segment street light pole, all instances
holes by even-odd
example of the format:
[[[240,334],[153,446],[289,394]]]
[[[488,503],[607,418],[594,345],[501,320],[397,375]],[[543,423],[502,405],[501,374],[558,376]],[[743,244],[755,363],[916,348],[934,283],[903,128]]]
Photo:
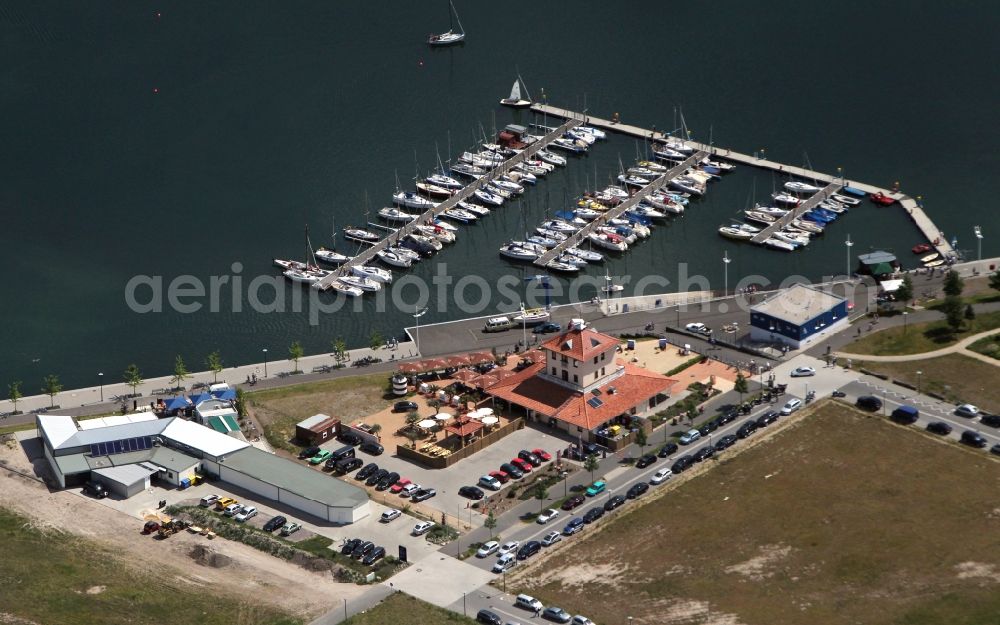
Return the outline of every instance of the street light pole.
[[[413,316],[416,322],[415,337],[415,346],[418,357],[420,353],[419,348],[419,318],[425,314],[429,310],[425,308],[425,309],[421,311],[418,310],[415,304],[415,312]]]
[[[974,234],[977,240],[977,259],[982,261],[982,254],[981,249],[983,237],[981,226],[977,225],[974,228]]]
[[[268,350],[267,348],[263,348],[262,350],[264,358],[264,377],[266,378],[268,377],[267,366],[267,358]],[[346,599],[345,601],[345,605],[346,605]],[[346,611],[346,607],[345,606],[345,611]]]
[[[902,313],[904,321],[904,335],[906,334],[907,330],[907,319],[908,313],[907,311],[903,311]]]
[[[847,250],[846,257],[846,276],[849,278],[851,275],[851,248],[854,244],[851,240],[849,233],[845,242],[846,250]]]
[[[922,371],[918,370],[917,372],[916,370],[917,382],[917,391],[918,395],[920,394],[920,390],[921,386],[920,384],[922,373]]]
[[[728,257],[728,253],[729,252],[725,251],[723,260],[724,266],[724,296],[728,296],[728,266],[731,261]]]
[[[103,372],[99,372],[98,377],[99,375],[100,391],[100,400],[103,404],[104,399],[103,390]]]

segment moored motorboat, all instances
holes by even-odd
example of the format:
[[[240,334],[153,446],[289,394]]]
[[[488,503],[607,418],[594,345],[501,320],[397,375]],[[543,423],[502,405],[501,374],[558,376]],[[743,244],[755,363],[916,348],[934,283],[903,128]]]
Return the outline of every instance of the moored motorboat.
[[[911,250],[914,254],[922,254],[930,251],[934,248],[928,243],[921,243],[914,246]]]
[[[294,282],[310,285],[318,282],[323,278],[315,273],[290,269],[284,271],[283,275]]]
[[[882,206],[888,206],[893,204],[897,201],[890,196],[880,192],[869,194],[871,201]]]
[[[856,206],[861,204],[861,200],[839,194],[833,194],[831,197],[842,204],[849,206]]]
[[[386,269],[377,267],[373,267],[365,265],[352,265],[351,272],[356,276],[364,277],[379,283],[392,283],[392,275],[390,271]]]
[[[315,256],[317,260],[331,264],[339,265],[344,263],[351,259],[349,257],[323,247],[321,247],[315,251]]]
[[[940,257],[940,254],[936,252],[933,253],[920,258],[920,262],[926,265],[928,263],[932,262],[936,260]]]
[[[425,181],[423,182],[417,182],[416,185],[417,190],[422,193],[431,197],[438,197],[445,198],[449,197],[453,194],[453,190],[448,188],[444,187]]]
[[[388,249],[384,249],[376,252],[376,256],[383,262],[391,266],[403,268],[410,268],[413,262],[413,259],[401,255],[395,251]]]
[[[795,180],[785,182],[783,186],[789,191],[796,193],[807,193],[811,194],[820,191],[819,187]]]
[[[474,196],[480,201],[489,205],[498,207],[503,204],[504,200],[501,196],[484,189],[476,189],[474,192]]]
[[[414,230],[427,238],[440,244],[445,243],[454,243],[457,239],[455,232],[446,229],[434,224],[422,224],[414,227]]]
[[[453,219],[462,223],[470,223],[475,222],[478,218],[476,214],[460,208],[455,207],[446,210],[441,213],[441,215],[450,219]]]
[[[776,220],[774,216],[754,210],[744,211],[746,218],[755,222],[767,225],[773,224]]]
[[[540,255],[534,251],[513,243],[508,243],[501,246],[499,251],[500,255],[510,259],[531,261],[537,259]]]
[[[414,192],[406,191],[400,191],[393,195],[393,199],[394,203],[410,208],[416,209],[422,211],[435,207],[437,203],[431,201]]]
[[[764,245],[772,248],[784,251],[792,251],[796,248],[794,245],[784,241],[772,237],[763,241]]]
[[[401,245],[396,245],[386,249],[385,251],[389,252],[403,259],[415,262],[421,260],[421,255],[416,251]]]
[[[561,166],[566,166],[567,162],[566,158],[560,155],[555,154],[546,150],[539,150],[536,154],[537,157],[544,162],[552,165]]]
[[[587,126],[578,126],[573,129],[577,132],[587,134],[599,140],[605,140],[607,136],[606,132],[597,128],[591,126]]]
[[[546,267],[551,270],[567,273],[573,273],[578,272],[582,269],[579,266],[562,262],[556,259],[549,261],[546,265]]]
[[[329,283],[329,288],[330,288],[338,292],[351,297],[359,297],[363,295],[363,292],[360,288],[346,284],[337,279]]]
[[[800,202],[799,198],[789,193],[785,192],[779,192],[772,195],[772,197],[775,201],[779,203],[786,204],[794,206],[799,204]]]
[[[440,240],[420,234],[413,233],[409,233],[406,238],[411,241],[426,249],[428,246],[433,251],[439,251],[443,248],[443,244]]]
[[[560,243],[554,239],[548,238],[541,235],[535,234],[527,237],[527,241],[535,244],[540,245],[546,248],[552,248],[557,246]]]
[[[381,290],[382,284],[367,277],[355,275],[347,275],[339,278],[339,281],[350,286],[353,286],[367,292],[375,292]]]
[[[386,221],[395,222],[409,222],[416,219],[417,215],[407,213],[396,207],[384,207],[378,211],[378,216]]]
[[[530,309],[526,310],[522,308],[519,314],[513,317],[514,322],[519,325],[535,325],[543,323],[549,320],[551,317],[550,313],[545,309],[539,308]]]
[[[451,166],[451,171],[456,174],[468,177],[474,179],[478,179],[486,173],[485,169],[466,163],[459,162]]]
[[[425,180],[428,183],[440,187],[448,189],[460,189],[465,186],[462,182],[454,178],[441,173],[429,175]]]
[[[362,229],[349,226],[343,230],[345,238],[358,242],[373,244],[381,239],[379,235],[363,229]]]
[[[469,202],[463,201],[457,202],[457,207],[475,214],[480,217],[483,217],[488,215],[492,212],[487,208],[483,206]]]
[[[628,243],[621,237],[615,234],[610,234],[602,232],[592,232],[588,234],[589,240],[596,246],[618,252],[625,252],[628,248]]]
[[[736,240],[751,240],[756,234],[729,226],[724,226],[719,228],[719,233],[724,237]]]
[[[604,262],[605,258],[602,254],[591,250],[584,250],[577,247],[571,247],[564,250],[567,254],[575,256],[588,262],[595,263]]]

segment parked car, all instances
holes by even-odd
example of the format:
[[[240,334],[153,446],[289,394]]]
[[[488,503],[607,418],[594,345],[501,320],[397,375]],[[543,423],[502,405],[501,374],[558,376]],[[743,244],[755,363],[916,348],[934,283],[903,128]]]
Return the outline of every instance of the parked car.
[[[683,445],[688,445],[701,438],[701,434],[698,430],[692,429],[685,433],[680,437],[679,442]]]
[[[949,435],[952,431],[952,426],[946,422],[940,421],[932,421],[926,426],[926,430],[934,434],[943,435]]]
[[[427,500],[435,496],[436,494],[436,490],[432,488],[423,488],[414,492],[411,498],[413,502],[419,502]]]
[[[355,476],[355,479],[360,480],[365,480],[379,470],[379,466],[374,463],[369,463],[362,468]]]
[[[558,623],[570,623],[572,616],[565,610],[559,607],[553,606],[545,608],[542,612],[542,616],[544,619]]]
[[[868,395],[859,397],[856,401],[856,406],[861,409],[871,412],[876,412],[882,409],[882,400],[874,396]]]
[[[359,458],[355,458],[343,458],[337,461],[334,466],[334,471],[340,474],[345,474],[362,467],[364,461]]]
[[[758,427],[766,427],[771,424],[778,420],[779,416],[779,412],[773,411],[768,411],[758,417],[756,421]]]
[[[502,556],[505,554],[512,553],[516,552],[520,545],[520,541],[508,541],[501,545],[499,551],[499,555]]]
[[[816,375],[816,371],[813,367],[807,366],[802,366],[794,369],[790,372],[790,377],[808,377]]]
[[[204,496],[200,499],[199,505],[203,507],[210,507],[216,503],[220,499],[217,494],[212,494]]]
[[[707,445],[694,452],[693,457],[695,462],[701,462],[713,456],[715,451],[714,447],[711,445]]]
[[[321,448],[318,446],[310,446],[300,451],[298,455],[298,459],[305,459],[313,457],[321,451]]]
[[[393,406],[392,411],[398,413],[406,412],[415,411],[419,409],[418,403],[411,401],[397,401]]]
[[[729,448],[736,443],[738,439],[736,435],[732,434],[729,434],[722,437],[715,443],[715,447],[716,451],[722,451]]]
[[[584,616],[580,615],[573,616],[571,621],[571,625],[595,625],[595,623],[590,619]]]
[[[1000,443],[993,445],[990,450],[990,453],[996,455],[1000,455]]]
[[[737,410],[732,409],[718,416],[715,420],[718,424],[720,426],[727,424],[734,421],[738,418],[739,414]]]
[[[475,486],[467,486],[459,487],[458,493],[459,495],[476,501],[481,500],[486,496],[483,490]]]
[[[737,432],[737,436],[739,439],[743,439],[747,438],[755,432],[758,428],[756,420],[751,419],[741,425]]]
[[[495,477],[491,475],[484,475],[479,478],[478,484],[482,486],[491,490],[497,491],[501,489],[502,485],[500,480]]]
[[[480,558],[484,558],[489,556],[497,552],[499,548],[499,542],[492,540],[481,545],[481,546],[476,553],[476,557]]]
[[[519,594],[515,599],[514,606],[532,611],[541,611],[544,607],[541,601],[525,594]]]
[[[908,425],[917,421],[919,417],[919,410],[912,406],[906,405],[902,405],[893,410],[893,411],[890,415],[890,419],[901,424]]]
[[[376,545],[371,541],[363,541],[355,547],[355,549],[350,554],[353,559],[360,559],[373,551]]]
[[[638,459],[635,464],[635,467],[641,469],[645,468],[651,465],[656,462],[657,456],[653,454],[645,454]]]
[[[506,472],[502,471],[493,471],[489,473],[489,476],[496,479],[500,484],[504,484],[510,481],[511,477]]]
[[[626,503],[626,498],[621,495],[615,495],[608,500],[604,505],[604,510],[608,512],[612,511]]]
[[[405,485],[400,492],[400,496],[406,498],[410,498],[417,491],[421,489],[420,485],[413,483]]]
[[[263,531],[270,533],[282,527],[287,523],[287,519],[283,516],[279,516],[273,517],[263,525]]]
[[[216,501],[216,511],[223,511],[232,504],[239,503],[236,499],[229,497],[223,497]]]
[[[539,334],[556,333],[561,331],[561,325],[557,323],[548,322],[535,327],[532,331],[533,334]]]
[[[547,547],[552,545],[555,543],[560,541],[562,536],[560,532],[556,531],[552,531],[547,534],[543,538],[541,542],[543,546]]]
[[[363,441],[361,437],[353,432],[346,430],[338,433],[337,440],[347,445],[354,446],[360,445]]]
[[[434,527],[435,523],[428,521],[421,521],[416,523],[412,531],[412,535],[417,536],[427,533],[430,529]]]
[[[796,398],[792,398],[785,403],[780,412],[783,415],[790,415],[799,410],[803,406],[802,400]]]
[[[341,549],[341,554],[349,556],[355,548],[363,542],[360,538],[352,538],[345,542]]]
[[[1000,428],[1000,415],[989,414],[981,413],[982,415],[980,421],[983,425],[995,428]]]
[[[685,329],[690,332],[698,334],[707,335],[711,333],[707,326],[704,323],[696,322],[686,324]]]
[[[380,517],[380,522],[387,523],[392,521],[401,516],[401,511],[397,509],[390,509],[383,512]]]
[[[980,412],[979,408],[974,405],[970,404],[962,404],[957,406],[954,412],[956,415],[970,418],[974,418],[979,416]]]
[[[592,508],[585,513],[583,517],[584,522],[588,524],[594,522],[599,519],[603,516],[605,512],[604,508],[600,506],[595,506],[597,507]]]
[[[695,462],[691,455],[685,455],[676,460],[671,467],[671,471],[675,474],[681,473],[691,467]]]
[[[626,497],[630,499],[634,499],[638,497],[647,492],[649,488],[649,484],[645,482],[639,482],[630,487],[626,493]]]
[[[86,483],[83,488],[84,492],[100,499],[105,498],[109,495],[107,488],[101,483],[92,479]]]
[[[234,515],[234,519],[239,522],[245,522],[251,518],[255,517],[258,512],[255,506],[248,506],[243,508],[240,512]]]
[[[365,483],[369,486],[374,486],[380,482],[389,475],[390,472],[386,469],[381,469],[381,468],[369,476]]]
[[[668,442],[661,448],[657,454],[659,458],[665,458],[678,451],[679,448],[677,444],[672,442]]]
[[[542,460],[537,455],[530,451],[526,450],[520,450],[518,454],[518,458],[529,463],[533,467],[537,467],[542,464]]]
[[[238,514],[242,511],[243,506],[238,503],[232,503],[225,507],[223,511],[224,516],[232,517]]]
[[[707,422],[697,429],[702,438],[706,437],[717,429],[718,424],[713,420]]]
[[[494,573],[501,573],[514,567],[517,563],[516,555],[513,553],[508,553],[500,556],[495,563],[491,570]]]
[[[560,514],[559,510],[553,509],[551,508],[546,510],[539,514],[536,520],[537,524],[545,524],[556,518]]]
[[[525,560],[541,551],[542,546],[540,542],[532,540],[524,544],[517,552],[517,560]]]
[[[384,491],[388,489],[391,485],[395,484],[399,480],[401,476],[395,472],[391,472],[378,481],[376,485],[376,491]]]
[[[390,486],[390,492],[397,494],[401,493],[404,488],[412,483],[410,479],[406,478],[400,478],[398,481]]]
[[[589,497],[593,497],[603,492],[606,488],[606,483],[603,481],[596,481],[590,486],[586,490],[586,495]]]
[[[980,448],[985,448],[988,444],[987,439],[981,434],[972,430],[964,430],[960,438],[960,442],[969,446]]]
[[[333,455],[333,451],[321,449],[318,453],[310,458],[308,462],[313,465],[317,465],[322,463],[329,459]]]
[[[580,495],[576,495],[568,498],[561,506],[562,510],[568,511],[573,509],[585,502],[585,497]]]
[[[289,522],[284,525],[280,530],[280,534],[287,537],[300,530],[302,527],[299,523],[295,522]]]
[[[524,474],[531,472],[533,468],[532,464],[529,462],[520,458],[513,458],[510,463],[512,464],[521,470]]]
[[[578,532],[583,529],[585,522],[582,517],[575,517],[569,521],[562,531],[563,535],[570,536]]]
[[[380,559],[384,557],[386,552],[383,546],[375,546],[368,554],[363,557],[362,562],[365,565],[372,566]]]
[[[544,462],[550,461],[552,458],[551,454],[540,448],[532,449],[532,453],[533,453]]]
[[[516,480],[523,477],[524,473],[521,469],[510,463],[505,463],[500,466],[501,470],[505,473],[511,478]]]
[[[384,452],[384,448],[381,444],[370,441],[364,441],[359,447],[360,450],[366,453],[373,455],[380,455]]]
[[[650,480],[650,483],[654,485],[658,485],[668,480],[672,477],[673,473],[670,468],[661,468],[655,473]]]

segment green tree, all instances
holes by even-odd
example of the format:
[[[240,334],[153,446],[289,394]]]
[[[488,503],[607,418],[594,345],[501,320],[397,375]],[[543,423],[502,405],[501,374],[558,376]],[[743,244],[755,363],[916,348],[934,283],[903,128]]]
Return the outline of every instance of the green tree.
[[[421,420],[420,414],[416,411],[409,411],[405,419],[406,424],[412,426]]]
[[[369,346],[373,351],[377,351],[382,348],[385,342],[384,338],[379,331],[373,330],[370,336]]]
[[[903,303],[905,308],[906,303],[913,299],[913,288],[912,281],[909,275],[905,275],[901,284],[895,294],[897,300]]]
[[[964,310],[962,301],[960,297],[956,295],[948,295],[945,299],[942,305],[942,309],[945,314],[947,323],[953,332],[957,332],[961,327],[963,322],[963,314]]]
[[[132,394],[135,395],[137,391],[137,387],[143,383],[142,374],[135,363],[128,365],[123,376],[125,383],[132,388]]]
[[[737,375],[734,385],[734,389],[739,393],[740,399],[741,404],[742,402],[742,395],[748,392],[748,383],[746,377],[745,378],[741,370]]]
[[[23,396],[21,389],[22,381],[14,381],[8,385],[9,393],[8,397],[13,404],[14,412],[17,415],[17,403]]]
[[[346,349],[346,343],[343,337],[338,337],[332,341],[332,346],[334,358],[339,364],[347,360]]]
[[[965,309],[964,316],[965,319],[970,321],[974,320],[976,316],[972,304],[967,304]]]
[[[636,432],[635,438],[635,442],[640,448],[640,455],[644,454],[644,449],[648,442],[648,437],[644,429],[641,426]]]
[[[964,282],[955,270],[950,270],[945,276],[943,286],[943,290],[946,296],[959,296],[962,294],[964,287]]]
[[[235,408],[239,418],[246,418],[248,413],[247,408],[247,399],[245,391],[242,387],[238,387],[236,390]]]
[[[411,448],[416,448],[416,441],[420,435],[416,430],[410,429],[404,432],[404,437],[408,439],[410,443]]]
[[[223,362],[219,351],[215,350],[206,357],[205,363],[209,370],[213,372],[213,382],[217,384],[217,376],[223,369]]]
[[[990,274],[988,283],[991,289],[1000,291],[1000,269]]]
[[[374,435],[380,440],[380,433],[382,430],[382,426],[378,423],[371,425],[368,432]]]
[[[492,540],[493,537],[493,533],[498,523],[493,511],[490,511],[484,521],[484,525],[490,532],[490,536]]]
[[[299,341],[295,341],[290,346],[288,351],[289,355],[289,359],[293,361],[294,367],[294,373],[299,373],[299,361],[304,355],[304,350]]]
[[[544,503],[547,499],[549,495],[548,491],[541,482],[535,487],[534,492],[534,496],[539,502],[540,506],[539,510],[540,514],[543,509]]]
[[[594,474],[600,465],[599,460],[596,455],[590,455],[586,457],[583,465],[584,469],[590,472],[591,476],[592,483],[594,479]]]
[[[427,401],[427,405],[435,410],[435,415],[439,414],[440,409],[441,405],[441,401],[437,399],[432,399]]]
[[[58,375],[51,374],[43,378],[42,392],[50,397],[50,408],[54,406],[54,398],[63,388],[59,381]]]
[[[175,358],[174,372],[171,380],[175,387],[175,388],[182,389],[182,385],[185,379],[190,376],[182,357],[178,354]]]

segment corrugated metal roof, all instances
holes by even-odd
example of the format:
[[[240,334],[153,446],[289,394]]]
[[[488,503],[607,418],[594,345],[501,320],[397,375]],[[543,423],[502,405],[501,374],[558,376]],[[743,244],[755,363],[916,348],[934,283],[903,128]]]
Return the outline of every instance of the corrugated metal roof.
[[[177,472],[183,471],[189,469],[200,462],[199,460],[175,450],[165,447],[159,447],[154,449],[151,457],[149,463],[163,468]]]
[[[130,465],[112,467],[94,470],[94,475],[129,486],[133,485],[138,482],[143,481],[156,471],[154,471],[143,467],[137,464],[128,464]]]
[[[328,415],[320,413],[312,416],[296,424],[296,426],[302,428],[306,429],[310,429],[314,426],[327,420],[332,418]]]
[[[364,490],[318,471],[313,470],[303,465],[253,447],[247,448],[226,457],[223,463],[225,466],[297,495],[335,507],[355,507],[368,501],[368,495]]]
[[[210,428],[188,421],[174,418],[163,431],[162,435],[166,438],[200,451],[210,456],[221,457],[249,446],[248,444],[228,435],[217,432]]]
[[[97,428],[114,426],[145,421],[153,421],[159,419],[155,413],[148,411],[124,415],[115,415],[86,419],[79,419],[77,423],[79,430],[88,430]]]
[[[74,436],[79,431],[75,422],[71,416],[63,415],[38,414],[36,417],[36,424],[42,436],[47,440],[54,449],[58,449],[65,442]]]

